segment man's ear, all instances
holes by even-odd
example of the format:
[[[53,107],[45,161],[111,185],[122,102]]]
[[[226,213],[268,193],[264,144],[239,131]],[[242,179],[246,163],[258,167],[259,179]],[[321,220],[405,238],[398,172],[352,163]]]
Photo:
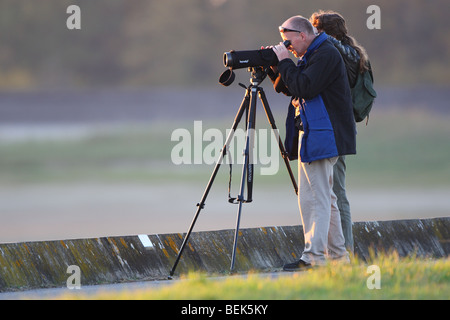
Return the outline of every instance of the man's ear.
[[[306,39],[306,34],[302,32],[298,34],[299,36],[302,40],[303,41],[307,40]]]

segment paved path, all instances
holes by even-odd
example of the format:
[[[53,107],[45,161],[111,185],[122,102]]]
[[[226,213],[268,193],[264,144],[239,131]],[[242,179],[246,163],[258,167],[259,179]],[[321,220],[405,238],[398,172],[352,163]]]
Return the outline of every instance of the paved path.
[[[28,290],[30,291],[10,292],[0,293],[0,300],[11,300],[30,299],[34,300],[39,299],[58,299],[66,295],[70,295],[72,299],[77,298],[86,299],[100,293],[120,293],[125,291],[146,290],[156,289],[165,286],[169,286],[180,281],[190,281],[187,279],[178,279],[176,278],[173,280],[144,281],[125,283],[111,284],[101,285],[81,286],[81,289],[55,288]],[[297,272],[272,272],[270,273],[259,273],[258,276],[265,277],[276,278],[286,276],[291,276]],[[227,279],[230,277],[239,277],[244,278],[248,276],[246,273],[241,275],[237,275],[216,277],[208,278],[212,280],[222,281]]]

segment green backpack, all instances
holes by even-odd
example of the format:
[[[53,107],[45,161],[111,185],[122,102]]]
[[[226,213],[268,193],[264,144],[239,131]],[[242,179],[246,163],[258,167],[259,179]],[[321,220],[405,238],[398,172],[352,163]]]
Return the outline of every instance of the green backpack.
[[[377,94],[373,87],[373,76],[372,69],[369,62],[369,69],[363,73],[358,73],[355,86],[351,90],[352,99],[353,103],[354,116],[356,122],[360,122],[367,117],[367,123],[369,114],[372,108],[374,101],[377,96]]]

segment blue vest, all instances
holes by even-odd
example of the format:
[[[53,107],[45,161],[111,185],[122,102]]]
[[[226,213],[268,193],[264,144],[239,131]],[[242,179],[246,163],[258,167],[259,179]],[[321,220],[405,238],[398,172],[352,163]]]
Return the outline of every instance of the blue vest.
[[[321,95],[319,95],[309,100],[301,99],[300,113],[300,117],[302,121],[304,134],[301,141],[300,156],[302,162],[310,162],[327,158],[338,156],[338,152],[333,129],[330,119]],[[295,125],[295,112],[294,107],[290,103],[286,123],[286,131],[285,148],[289,156],[290,161],[298,158],[298,131]],[[326,33],[320,33],[311,44],[308,48],[307,51],[298,64],[301,73],[303,71],[310,56],[327,38]]]

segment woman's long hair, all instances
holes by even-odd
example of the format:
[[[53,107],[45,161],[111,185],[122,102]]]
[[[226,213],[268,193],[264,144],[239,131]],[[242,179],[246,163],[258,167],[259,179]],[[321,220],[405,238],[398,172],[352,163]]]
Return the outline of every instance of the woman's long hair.
[[[365,49],[357,42],[355,38],[347,34],[347,30],[344,18],[339,13],[332,11],[322,11],[313,13],[310,18],[310,21],[314,27],[325,32],[329,35],[332,36],[343,43],[344,45],[348,45],[355,49],[358,53],[360,57],[359,66],[359,72],[362,73],[368,70],[368,56]]]

